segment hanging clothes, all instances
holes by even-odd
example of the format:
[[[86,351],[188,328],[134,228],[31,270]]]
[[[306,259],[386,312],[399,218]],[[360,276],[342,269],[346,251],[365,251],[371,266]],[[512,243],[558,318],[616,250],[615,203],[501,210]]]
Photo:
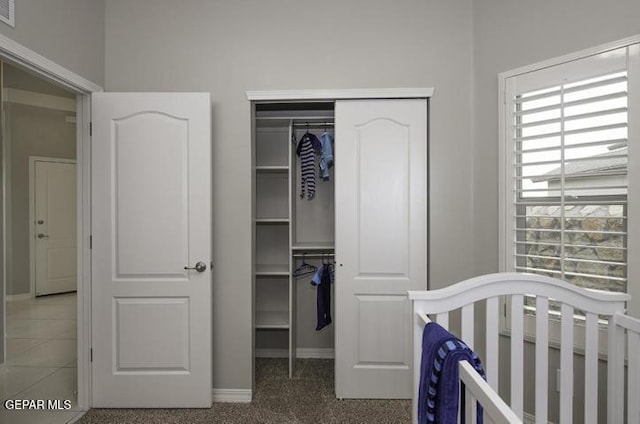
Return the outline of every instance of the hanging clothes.
[[[320,268],[318,268],[311,281],[311,285],[318,286],[321,282],[325,272],[328,276],[331,285],[334,281],[334,271],[333,266],[329,263],[323,263]]]
[[[311,284],[317,286],[317,321],[316,332],[331,324],[332,320],[330,311],[331,301],[331,285],[333,282],[333,270],[331,264],[323,264],[318,270],[312,279]]]
[[[296,150],[297,155],[300,156],[301,153],[302,143],[301,143],[304,138],[308,138],[311,143],[315,153],[320,154],[322,150],[322,144],[320,140],[311,132],[307,131],[302,137],[297,145]],[[295,145],[295,133],[292,133],[292,141]]]
[[[321,178],[325,181],[328,181],[330,178],[330,174],[329,170],[333,165],[334,160],[333,157],[333,138],[330,134],[325,131],[322,134],[320,138],[321,148],[321,154],[319,162],[320,174]]]
[[[296,151],[300,158],[301,174],[301,186],[300,197],[305,198],[305,189],[308,200],[312,200],[315,196],[315,153],[319,147],[321,150],[321,145],[316,136],[308,132],[307,131],[302,137],[298,144]]]

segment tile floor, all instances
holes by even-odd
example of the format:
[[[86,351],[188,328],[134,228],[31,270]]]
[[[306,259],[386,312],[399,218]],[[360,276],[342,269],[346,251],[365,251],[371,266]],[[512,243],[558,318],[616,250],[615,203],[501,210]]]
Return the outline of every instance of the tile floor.
[[[7,362],[0,366],[0,424],[38,423],[65,424],[77,416],[77,380],[76,293],[40,297],[33,299],[7,302]],[[6,410],[3,403],[8,399],[50,399],[71,400],[72,406],[70,411]]]

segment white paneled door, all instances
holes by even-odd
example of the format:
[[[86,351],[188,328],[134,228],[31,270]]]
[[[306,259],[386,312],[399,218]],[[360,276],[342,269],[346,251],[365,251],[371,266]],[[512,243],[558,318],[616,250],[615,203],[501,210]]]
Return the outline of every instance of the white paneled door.
[[[335,113],[336,153],[336,288],[336,394],[338,398],[412,398],[412,359],[410,303],[406,291],[426,289],[427,271],[427,99],[403,100],[353,100],[337,101]]]
[[[35,260],[34,267],[36,296],[75,291],[77,287],[76,244],[76,167],[73,161],[38,159],[33,162],[33,176],[34,180],[33,189],[34,226]]]
[[[92,95],[92,365],[92,407],[137,407],[141,408],[210,407],[212,393],[211,274],[211,164],[210,95],[203,93],[102,93]]]

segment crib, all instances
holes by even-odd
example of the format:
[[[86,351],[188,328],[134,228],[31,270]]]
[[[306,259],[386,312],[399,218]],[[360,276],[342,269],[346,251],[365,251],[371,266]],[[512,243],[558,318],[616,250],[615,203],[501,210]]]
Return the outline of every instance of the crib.
[[[483,406],[485,422],[502,423],[534,422],[538,424],[553,422],[564,424],[576,422],[596,423],[600,412],[600,422],[640,424],[640,320],[625,315],[625,304],[631,297],[623,293],[613,293],[584,289],[550,277],[517,273],[496,273],[473,278],[439,290],[408,292],[413,307],[414,369],[413,422],[417,423],[418,393],[423,327],[432,320],[452,331],[481,356],[487,376],[486,383],[467,362],[459,362],[460,378],[465,384],[466,398],[464,408],[468,423],[475,415],[476,401]],[[599,361],[606,362],[606,386],[600,388],[603,411],[598,411]],[[535,394],[529,413],[525,413],[525,391]],[[557,416],[549,417],[549,399],[556,395]],[[499,380],[507,389],[508,402],[498,396]],[[525,367],[536,370],[532,379],[525,379]],[[549,369],[551,353],[560,365]],[[574,418],[574,398],[580,409]],[[508,359],[499,357],[501,352],[510,352]],[[578,376],[579,385],[574,385],[574,370]],[[525,349],[529,354],[525,364]],[[510,367],[500,367],[509,361]],[[460,324],[454,329],[454,321]]]

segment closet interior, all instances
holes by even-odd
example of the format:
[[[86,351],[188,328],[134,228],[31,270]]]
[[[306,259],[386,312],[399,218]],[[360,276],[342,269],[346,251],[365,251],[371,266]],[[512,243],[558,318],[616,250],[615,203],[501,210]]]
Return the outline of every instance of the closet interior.
[[[297,103],[253,103],[254,214],[254,304],[255,352],[258,357],[289,357],[289,376],[293,375],[296,357],[334,357],[334,323],[328,324],[326,313],[319,317],[317,307],[319,286],[312,284],[312,279],[320,277],[318,270],[329,273],[334,261],[334,168],[329,166],[335,143],[340,143],[334,137],[334,102],[301,102]],[[325,282],[321,292],[333,294],[333,285]],[[332,313],[333,300],[329,304]]]

